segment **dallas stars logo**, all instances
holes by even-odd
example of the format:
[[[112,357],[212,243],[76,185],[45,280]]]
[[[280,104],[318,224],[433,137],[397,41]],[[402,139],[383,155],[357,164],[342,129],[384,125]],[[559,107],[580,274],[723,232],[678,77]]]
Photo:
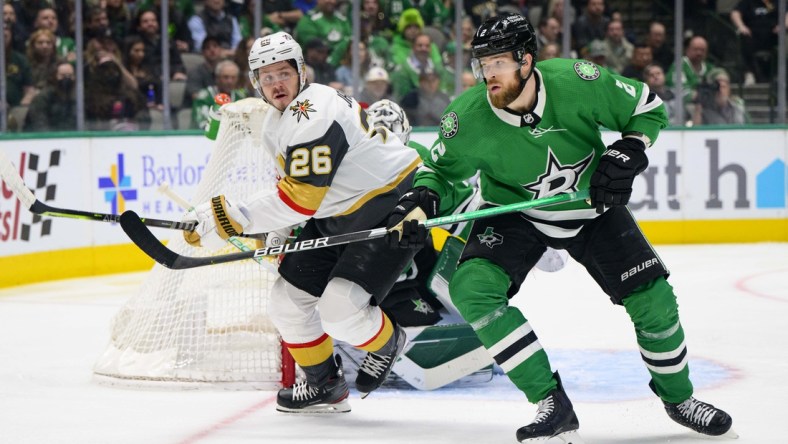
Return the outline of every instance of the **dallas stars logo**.
[[[454,112],[450,112],[442,117],[440,123],[440,130],[444,138],[448,139],[453,137],[457,134],[458,130],[459,123],[457,114]]]
[[[571,164],[565,165],[560,163],[548,145],[548,155],[545,173],[539,176],[536,181],[522,186],[527,190],[534,193],[534,199],[552,196],[561,193],[578,191],[577,186],[579,179],[588,166],[593,157],[593,153],[575,164]]]
[[[293,113],[293,116],[297,116],[297,120],[299,123],[302,116],[308,120],[309,120],[309,112],[315,112],[316,110],[312,108],[312,104],[309,102],[309,98],[303,101],[304,102],[297,101],[295,105],[291,106],[290,109]]]
[[[434,312],[433,308],[425,301],[420,298],[418,299],[414,299],[410,300],[415,304],[414,311],[420,313],[427,315]]]
[[[477,236],[480,242],[490,248],[503,243],[503,236],[493,232],[493,227],[487,227],[484,233]]]

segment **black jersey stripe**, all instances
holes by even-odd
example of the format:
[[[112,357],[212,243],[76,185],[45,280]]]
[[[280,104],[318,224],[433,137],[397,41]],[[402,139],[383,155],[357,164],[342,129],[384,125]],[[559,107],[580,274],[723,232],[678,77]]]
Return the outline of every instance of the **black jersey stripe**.
[[[501,365],[525,348],[537,341],[537,337],[534,331],[532,329],[528,334],[520,338],[493,357],[496,362]]]
[[[324,135],[316,139],[293,146],[288,146],[285,152],[286,159],[284,169],[285,173],[289,175],[294,151],[302,149],[310,150],[315,147],[320,146],[326,146],[330,147],[330,157],[332,165],[332,170],[327,174],[315,174],[313,172],[306,176],[297,177],[297,181],[317,187],[324,187],[330,185],[343,159],[347,153],[349,146],[344,130],[337,121],[334,120]]]
[[[676,357],[668,359],[660,359],[662,360],[648,358],[641,353],[641,357],[646,364],[656,367],[668,367],[680,364],[683,361],[687,354],[687,349],[685,346],[680,353]]]

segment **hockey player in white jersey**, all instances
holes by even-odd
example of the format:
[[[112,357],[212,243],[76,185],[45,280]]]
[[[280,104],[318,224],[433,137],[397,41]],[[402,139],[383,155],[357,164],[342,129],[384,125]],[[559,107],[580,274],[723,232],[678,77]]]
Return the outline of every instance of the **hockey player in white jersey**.
[[[402,194],[411,187],[412,179],[420,160],[417,153],[387,131],[370,125],[366,113],[355,100],[328,86],[307,83],[302,49],[288,33],[280,32],[255,40],[249,55],[250,75],[254,87],[272,107],[265,117],[262,147],[276,159],[279,179],[275,192],[259,194],[245,202],[231,202],[221,195],[195,208],[185,218],[199,221],[195,231],[186,233],[190,244],[216,248],[224,245],[224,240],[239,233],[268,233],[305,222],[298,241],[385,226],[387,216]],[[380,386],[406,343],[405,333],[377,306],[390,289],[416,251],[390,251],[382,238],[369,241],[286,254],[281,262],[269,305],[270,317],[282,336],[284,343],[306,375],[306,380],[279,391],[277,410],[292,412],[345,412],[351,410],[347,400],[349,393],[338,355],[334,358],[332,337],[368,352],[356,377],[356,387],[363,397]]]

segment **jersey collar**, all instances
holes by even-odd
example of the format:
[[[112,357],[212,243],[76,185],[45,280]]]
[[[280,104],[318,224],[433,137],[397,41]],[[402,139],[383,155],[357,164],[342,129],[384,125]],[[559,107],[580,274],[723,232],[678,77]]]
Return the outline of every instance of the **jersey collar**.
[[[488,103],[494,114],[501,120],[515,127],[529,127],[534,128],[539,124],[544,113],[544,109],[546,101],[546,93],[541,72],[536,68],[534,68],[534,76],[537,80],[536,87],[536,103],[534,107],[531,111],[524,114],[518,113],[507,108],[499,109],[493,106],[490,101],[489,93],[486,94]]]

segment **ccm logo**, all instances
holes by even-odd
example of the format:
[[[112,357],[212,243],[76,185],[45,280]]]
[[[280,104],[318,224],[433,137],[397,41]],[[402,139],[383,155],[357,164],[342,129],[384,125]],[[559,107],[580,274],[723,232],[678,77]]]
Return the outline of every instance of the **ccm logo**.
[[[648,260],[637,266],[632,268],[621,275],[621,280],[622,282],[640,272],[650,267],[659,263],[659,261],[655,258]]]
[[[629,160],[630,160],[630,157],[624,154],[617,150],[613,149],[607,149],[603,154],[603,156],[609,156],[620,159],[625,163]]]

